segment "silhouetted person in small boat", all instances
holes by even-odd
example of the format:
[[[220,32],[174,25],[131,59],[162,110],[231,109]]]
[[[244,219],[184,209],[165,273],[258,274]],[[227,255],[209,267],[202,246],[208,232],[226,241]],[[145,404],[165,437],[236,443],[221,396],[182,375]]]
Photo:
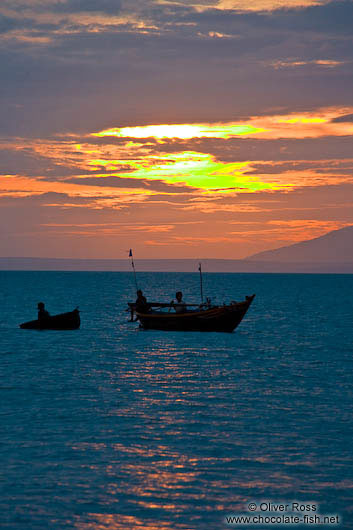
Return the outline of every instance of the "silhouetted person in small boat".
[[[173,300],[173,306],[177,314],[178,313],[184,313],[187,311],[186,306],[187,305],[183,302],[182,297],[183,296],[181,291],[177,291],[179,292],[176,292],[176,302],[175,304]]]
[[[145,313],[149,311],[149,305],[148,305],[146,297],[143,294],[142,290],[137,290],[137,298],[135,304],[135,309],[136,311],[141,313]]]
[[[45,309],[45,305],[43,302],[39,302],[37,308],[38,306],[38,320],[41,321],[48,319],[50,316],[49,312]]]

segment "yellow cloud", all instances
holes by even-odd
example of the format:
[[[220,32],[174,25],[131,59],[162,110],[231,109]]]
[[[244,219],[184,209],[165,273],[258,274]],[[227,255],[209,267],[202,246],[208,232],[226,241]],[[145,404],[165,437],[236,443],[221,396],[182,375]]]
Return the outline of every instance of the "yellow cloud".
[[[158,139],[169,139],[176,138],[180,139],[203,138],[222,138],[227,139],[235,136],[253,134],[265,131],[248,124],[224,123],[215,124],[171,124],[151,125],[132,127],[112,128],[92,134],[92,136],[103,137],[109,136],[139,138],[147,138],[152,137]]]
[[[279,118],[278,123],[291,123],[289,124],[300,123],[306,124],[315,123],[326,123],[328,120],[325,118],[314,118],[316,117],[311,118],[297,117],[295,118],[280,119]]]
[[[299,113],[277,114],[262,116],[254,116],[242,121],[234,122],[203,123],[193,124],[171,124],[149,125],[132,127],[110,128],[89,135],[95,137],[110,137],[143,139],[152,138],[161,142],[165,142],[170,139],[188,140],[194,138],[213,138],[228,139],[236,137],[244,137],[274,139],[283,138],[317,138],[323,136],[344,136],[353,134],[353,127],[351,123],[331,121],[342,115],[353,113],[353,107],[339,108],[338,106]]]
[[[270,182],[263,182],[258,178],[242,174],[248,167],[247,162],[226,163],[217,161],[213,155],[188,151],[165,156],[155,156],[147,161],[130,161],[130,166],[134,169],[127,173],[119,173],[119,177],[152,180],[161,180],[173,184],[186,184],[190,187],[200,189],[206,192],[233,192],[237,190],[255,191],[267,189],[273,189],[277,187]]]

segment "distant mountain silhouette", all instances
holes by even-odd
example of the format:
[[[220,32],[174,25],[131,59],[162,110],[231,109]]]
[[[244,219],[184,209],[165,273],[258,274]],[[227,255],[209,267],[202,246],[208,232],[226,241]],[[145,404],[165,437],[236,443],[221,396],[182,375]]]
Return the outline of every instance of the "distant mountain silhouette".
[[[272,250],[257,253],[246,258],[246,261],[250,260],[260,262],[287,263],[353,263],[353,225],[341,229],[332,231],[320,237]]]
[[[202,259],[203,272],[246,273],[344,273],[353,274],[353,261],[301,261],[294,262],[259,260],[252,259],[244,260],[220,259]],[[98,259],[71,259],[49,258],[22,258],[0,257],[0,271],[103,271],[118,271],[132,273],[130,260]],[[198,266],[201,259],[134,259],[138,273],[145,271],[178,272],[191,272],[198,274]]]
[[[198,274],[198,263],[202,260],[203,272],[253,273],[353,273],[353,225],[342,229],[330,232],[321,237],[272,250],[258,253],[241,260],[205,258],[201,259],[135,259],[136,271],[191,272]],[[0,270],[17,271],[25,270],[48,271],[119,271],[132,273],[130,259],[80,259],[21,257],[0,257]]]

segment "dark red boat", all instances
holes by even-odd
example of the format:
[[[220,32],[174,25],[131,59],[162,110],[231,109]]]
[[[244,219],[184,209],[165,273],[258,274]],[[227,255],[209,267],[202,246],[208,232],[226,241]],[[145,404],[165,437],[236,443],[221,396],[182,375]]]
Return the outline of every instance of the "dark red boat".
[[[129,304],[132,316],[136,313],[136,318],[144,329],[149,329],[169,331],[208,331],[231,332],[238,326],[245,315],[256,295],[247,296],[245,300],[241,302],[233,302],[228,305],[218,306],[200,306],[195,310],[188,310],[182,313],[169,312],[158,310],[153,310],[154,307],[163,308],[172,307],[171,304],[153,303],[147,304],[150,310],[143,313],[135,311],[135,304],[131,303]],[[195,305],[187,305],[187,307],[195,307]]]
[[[21,329],[51,330],[74,330],[80,328],[80,318],[79,311],[76,307],[76,309],[70,312],[69,312],[47,317],[43,319],[39,320],[35,320],[20,324]]]

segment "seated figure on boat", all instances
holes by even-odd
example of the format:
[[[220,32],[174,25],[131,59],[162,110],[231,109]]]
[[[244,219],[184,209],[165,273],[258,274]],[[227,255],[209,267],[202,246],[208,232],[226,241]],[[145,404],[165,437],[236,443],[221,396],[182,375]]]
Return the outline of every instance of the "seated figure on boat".
[[[45,309],[45,305],[43,302],[39,302],[37,308],[38,306],[38,320],[42,321],[48,319],[50,316],[49,312]]]
[[[177,291],[179,292],[176,292],[176,303],[172,302],[172,305],[176,313],[183,313],[187,312],[187,307],[185,303],[183,302],[182,297],[183,296],[181,291]]]
[[[148,305],[146,297],[143,294],[142,290],[138,289],[140,290],[137,290],[137,298],[135,303],[135,307],[136,311],[141,313],[145,313],[149,311],[149,305]]]

